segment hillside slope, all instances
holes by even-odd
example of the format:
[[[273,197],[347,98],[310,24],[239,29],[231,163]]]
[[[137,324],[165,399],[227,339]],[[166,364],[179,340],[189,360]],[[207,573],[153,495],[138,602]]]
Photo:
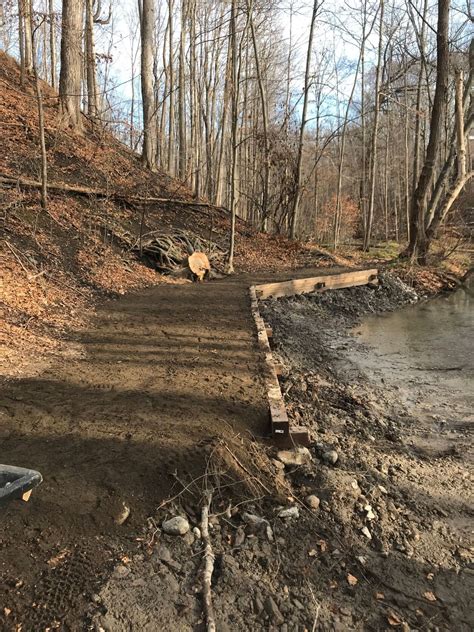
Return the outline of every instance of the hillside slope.
[[[156,231],[171,233],[182,230],[208,240],[210,236],[225,249],[229,230],[228,214],[224,209],[194,205],[191,192],[182,183],[161,172],[153,173],[143,168],[138,157],[103,130],[84,119],[84,134],[76,134],[62,124],[58,106],[57,92],[43,82],[49,184],[97,190],[101,195],[85,195],[59,190],[49,191],[48,212],[41,211],[39,190],[23,185],[27,181],[39,181],[41,166],[37,107],[32,79],[21,88],[18,64],[11,58],[0,51],[0,127],[2,150],[0,154],[0,253],[1,287],[0,344],[4,350],[2,370],[10,374],[21,374],[21,357],[32,351],[47,352],[63,347],[64,334],[82,323],[94,298],[106,294],[120,294],[152,284],[170,281],[140,259],[130,246],[140,233]],[[306,250],[281,238],[253,234],[244,222],[238,222],[237,266],[249,269],[291,267],[303,262]],[[150,197],[168,201],[142,205],[136,199]]]

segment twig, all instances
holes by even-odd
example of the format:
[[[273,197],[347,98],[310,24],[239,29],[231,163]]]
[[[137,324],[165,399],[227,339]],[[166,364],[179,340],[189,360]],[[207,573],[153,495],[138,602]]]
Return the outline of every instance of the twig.
[[[194,484],[199,480],[204,479],[207,475],[207,473],[206,473],[202,475],[193,480],[187,485],[179,493],[172,497],[162,501],[159,506],[158,505],[157,511],[161,509],[178,498]]]
[[[24,265],[20,258],[13,248],[11,244],[6,240],[5,241],[4,239],[5,243],[12,253],[17,261],[20,265],[29,278],[30,273],[28,270]]]
[[[202,509],[201,528],[202,539],[205,545],[204,552],[204,563],[202,579],[203,585],[203,596],[204,610],[207,622],[207,632],[215,632],[216,630],[212,600],[212,596],[211,583],[215,558],[212,547],[209,534],[209,527],[208,523],[210,507],[212,499],[212,492],[206,492],[205,497],[205,503]]]
[[[224,442],[222,442],[222,446],[228,451],[231,456],[239,466],[242,469],[252,478],[256,480],[261,487],[266,491],[268,495],[272,496],[272,494],[270,490],[265,485],[261,480],[254,476],[249,471],[239,460],[228,447]]]

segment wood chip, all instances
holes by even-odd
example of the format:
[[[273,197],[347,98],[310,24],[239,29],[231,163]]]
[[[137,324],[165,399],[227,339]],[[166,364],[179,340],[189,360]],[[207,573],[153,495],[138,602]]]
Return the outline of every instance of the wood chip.
[[[390,610],[387,615],[387,620],[390,626],[395,627],[401,626],[402,625],[402,621],[398,615],[394,612]]]
[[[348,574],[347,577],[347,581],[350,586],[355,586],[358,582],[358,578],[352,575],[353,574]]]
[[[437,598],[434,593],[430,591],[426,591],[423,595],[427,600],[432,602],[437,601]]]

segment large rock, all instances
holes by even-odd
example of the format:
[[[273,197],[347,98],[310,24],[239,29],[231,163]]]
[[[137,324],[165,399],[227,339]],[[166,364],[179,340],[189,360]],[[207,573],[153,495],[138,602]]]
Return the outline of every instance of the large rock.
[[[277,458],[286,466],[298,466],[306,464],[312,462],[312,457],[310,451],[305,447],[300,447],[290,450],[282,450],[277,453]]]
[[[189,523],[187,519],[180,516],[176,516],[168,520],[166,520],[162,523],[162,527],[163,531],[167,534],[176,536],[181,535],[185,535],[189,531],[190,527]]]

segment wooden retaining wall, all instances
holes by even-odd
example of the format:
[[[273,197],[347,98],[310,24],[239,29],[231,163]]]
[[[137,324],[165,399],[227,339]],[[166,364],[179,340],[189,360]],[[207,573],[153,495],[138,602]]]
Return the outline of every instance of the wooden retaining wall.
[[[259,346],[265,359],[264,372],[264,378],[269,407],[272,437],[283,445],[297,444],[306,445],[310,442],[309,430],[304,427],[290,425],[278,377],[281,373],[281,366],[274,360],[269,340],[273,334],[271,328],[267,327],[260,313],[258,303],[259,299],[275,298],[318,291],[320,292],[332,289],[344,288],[378,283],[378,269],[370,269],[322,276],[251,286],[249,289],[252,313],[256,326]]]

